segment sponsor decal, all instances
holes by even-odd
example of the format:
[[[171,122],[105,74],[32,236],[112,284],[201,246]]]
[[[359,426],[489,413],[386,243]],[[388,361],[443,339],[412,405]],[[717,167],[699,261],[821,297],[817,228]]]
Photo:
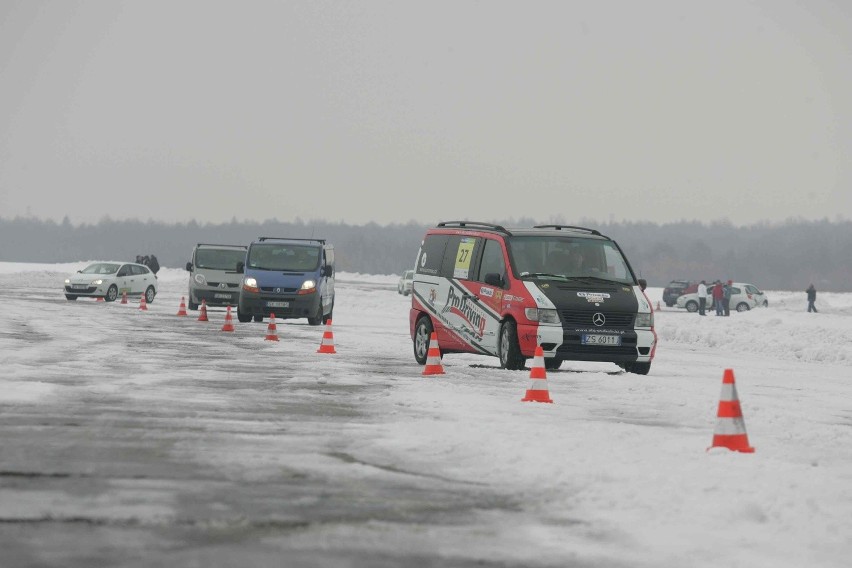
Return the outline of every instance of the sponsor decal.
[[[509,302],[513,301],[522,302],[526,299],[522,297],[506,294],[504,298],[504,299]]]
[[[481,340],[484,334],[484,330],[486,323],[486,318],[484,313],[476,307],[472,301],[470,296],[457,296],[455,288],[450,288],[446,303],[444,307],[441,311],[442,314],[450,313],[458,316],[464,320],[477,338]]]
[[[501,301],[503,298],[503,291],[501,290],[496,290],[495,293],[495,298],[497,301]]]
[[[471,237],[465,237],[460,240],[456,256],[456,260],[454,268],[454,278],[469,279],[470,265],[472,257],[472,252],[475,245],[475,239]]]
[[[421,259],[420,264],[421,268],[425,266],[427,258],[427,254],[425,252],[421,255]]]
[[[549,288],[551,286],[547,283],[539,284],[540,288],[545,289]]]
[[[428,299],[428,303],[433,306],[436,299],[437,294],[435,288],[431,288],[429,294]]]
[[[542,336],[537,334],[530,333],[526,333],[522,335],[522,338],[527,341],[531,340],[535,340],[536,344],[541,343]]]
[[[481,287],[480,291],[480,295],[485,297],[489,297],[490,298],[494,296],[494,290],[491,288]]]
[[[593,303],[597,306],[604,302],[607,299],[611,297],[609,293],[589,292],[577,292],[577,296],[586,299],[588,303]]]

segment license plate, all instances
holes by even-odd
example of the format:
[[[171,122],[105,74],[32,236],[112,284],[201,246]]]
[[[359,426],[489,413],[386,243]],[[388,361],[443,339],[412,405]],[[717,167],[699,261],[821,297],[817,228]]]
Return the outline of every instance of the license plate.
[[[215,299],[225,299],[229,300],[232,298],[231,294],[215,293],[214,296]]]
[[[583,345],[593,345],[616,346],[621,346],[621,336],[596,334],[583,334],[581,341]]]
[[[274,308],[284,308],[289,307],[289,302],[287,301],[271,301],[267,302],[267,307]]]
[[[72,287],[74,289],[84,289],[88,288],[88,285],[82,284],[73,284]]]

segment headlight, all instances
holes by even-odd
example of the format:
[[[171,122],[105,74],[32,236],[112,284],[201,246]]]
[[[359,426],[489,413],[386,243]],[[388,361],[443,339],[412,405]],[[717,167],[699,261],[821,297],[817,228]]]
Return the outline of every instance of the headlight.
[[[194,279],[198,285],[207,285],[205,276],[204,275],[199,273],[194,276]]]
[[[259,293],[259,288],[258,288],[256,279],[253,277],[246,277],[243,281],[243,289],[249,292]]]
[[[71,283],[70,279],[65,279],[65,281],[64,281],[66,285],[70,285]]]
[[[559,324],[560,322],[557,310],[553,309],[529,308],[525,308],[525,316],[531,321],[537,321],[541,323]]]
[[[314,280],[305,280],[297,294],[301,294],[300,295],[304,294],[308,294],[312,293],[316,291],[316,284]]]
[[[91,282],[91,285],[98,286],[100,286],[103,282],[103,280],[102,279],[98,279]]]
[[[634,328],[653,328],[653,313],[638,313],[636,316]]]

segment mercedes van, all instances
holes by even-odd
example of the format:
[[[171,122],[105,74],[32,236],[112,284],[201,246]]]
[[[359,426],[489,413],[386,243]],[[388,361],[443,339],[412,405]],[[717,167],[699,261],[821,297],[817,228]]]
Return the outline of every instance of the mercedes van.
[[[245,261],[247,247],[243,245],[225,245],[200,243],[194,246],[191,259],[186,265],[186,269],[189,273],[188,298],[188,303],[187,307],[191,310],[196,310],[203,300],[207,306],[235,306],[239,297],[239,291],[242,279],[242,275],[238,272],[238,264]]]
[[[618,244],[594,229],[562,225],[545,225],[512,230],[493,224],[465,221],[442,222],[427,231],[418,254],[412,288],[410,330],[416,362],[425,365],[431,333],[436,331],[441,354],[460,352],[497,356],[503,369],[522,369],[539,345],[544,352],[546,369],[557,369],[565,360],[613,362],[630,373],[648,374],[655,353],[656,339],[652,306]]]
[[[240,322],[254,321],[259,322],[273,313],[277,319],[307,318],[309,325],[318,325],[331,319],[334,305],[334,247],[322,239],[306,239],[261,237],[249,245],[245,261],[237,269],[243,274],[240,288],[237,315]]]

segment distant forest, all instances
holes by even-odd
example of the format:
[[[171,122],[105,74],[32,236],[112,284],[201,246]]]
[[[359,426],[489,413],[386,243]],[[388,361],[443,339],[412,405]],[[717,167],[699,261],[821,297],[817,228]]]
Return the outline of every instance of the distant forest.
[[[177,268],[186,264],[196,243],[247,244],[259,236],[313,238],[323,238],[335,246],[338,270],[368,274],[396,274],[413,267],[420,242],[428,225],[414,223],[382,225],[375,224],[353,225],[323,221],[281,222],[273,219],[261,222],[200,223],[194,222],[170,224],[153,221],[103,219],[95,224],[74,225],[67,218],[62,222],[17,217],[13,219],[0,219],[0,261],[57,263],[93,260],[133,260],[137,254],[156,254],[161,266]],[[664,286],[670,279],[730,279],[747,282],[772,290],[804,290],[810,282],[822,291],[852,291],[852,221],[792,221],[738,227],[725,223],[680,222],[660,225],[649,223],[577,223],[607,234],[619,243],[638,276],[646,278],[650,286]],[[528,227],[537,223],[529,218],[495,222],[507,227]]]

